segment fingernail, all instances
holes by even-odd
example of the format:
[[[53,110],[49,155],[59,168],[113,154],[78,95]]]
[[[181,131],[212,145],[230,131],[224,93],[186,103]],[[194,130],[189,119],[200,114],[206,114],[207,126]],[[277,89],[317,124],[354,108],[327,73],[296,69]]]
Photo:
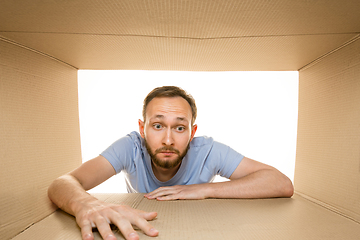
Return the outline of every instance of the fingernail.
[[[152,228],[151,227],[150,232],[157,233],[159,231],[154,228]]]
[[[115,236],[110,234],[110,236],[109,234],[106,238],[106,240],[114,239],[115,237]]]
[[[86,234],[84,237],[85,240],[87,239],[91,239],[91,234]]]
[[[129,236],[129,238],[133,238],[136,237],[136,233],[132,232],[134,233],[130,233]]]

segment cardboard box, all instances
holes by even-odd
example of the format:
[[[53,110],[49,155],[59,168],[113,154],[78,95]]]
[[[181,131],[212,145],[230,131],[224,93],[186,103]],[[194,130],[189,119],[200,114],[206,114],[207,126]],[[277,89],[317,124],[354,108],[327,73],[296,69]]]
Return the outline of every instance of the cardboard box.
[[[126,203],[140,209],[160,212],[158,218],[152,222],[160,231],[159,239],[217,239],[221,238],[246,239],[358,239],[360,235],[360,19],[360,4],[358,0],[298,1],[281,0],[269,1],[204,1],[167,1],[148,2],[131,0],[119,1],[112,0],[102,1],[87,0],[46,2],[38,0],[23,2],[4,0],[0,2],[0,184],[0,233],[3,239],[79,239],[80,233],[73,218],[54,207],[47,197],[46,188],[57,177],[81,165],[81,154],[77,99],[77,69],[139,69],[212,71],[245,70],[298,70],[300,78],[298,134],[295,176],[295,196],[289,199],[235,200],[218,200],[157,202],[144,199],[141,194],[98,195],[107,201]]]
[[[161,232],[155,239],[263,239],[357,239],[360,234],[359,224],[345,217],[341,216],[297,195],[292,198],[268,199],[250,199],[246,200],[232,199],[218,199],[174,201],[163,202],[145,199],[142,194],[98,194],[97,197],[108,202],[120,204],[124,203],[141,210],[158,212],[158,217],[150,223]],[[16,236],[13,240],[32,239],[81,239],[80,231],[73,217],[58,209],[55,213]],[[140,239],[154,239],[145,235],[142,231],[138,231]],[[118,239],[123,239],[122,234],[115,228],[113,229]],[[95,239],[101,239],[99,233],[95,232]]]

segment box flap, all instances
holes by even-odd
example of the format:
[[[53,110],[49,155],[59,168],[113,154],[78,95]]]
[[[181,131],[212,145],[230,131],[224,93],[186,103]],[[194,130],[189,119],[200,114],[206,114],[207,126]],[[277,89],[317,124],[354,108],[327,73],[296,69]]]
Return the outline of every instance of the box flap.
[[[2,238],[7,239],[14,236],[28,226],[48,215],[55,210],[47,196],[47,188],[56,177],[69,171],[81,164],[79,125],[77,101],[77,70],[47,57],[12,44],[0,40],[0,166],[0,234]]]
[[[221,1],[196,0],[198,1],[162,0],[155,3],[136,0],[99,0],[56,1],[46,2],[39,0],[21,2],[2,0],[0,4],[0,35],[24,45],[48,54],[81,69],[122,69],[163,70],[230,71],[271,70],[275,71],[288,70],[297,70],[303,66],[346,42],[360,32],[360,4],[358,0],[295,1],[287,0],[249,0],[241,1],[235,0]]]
[[[236,199],[183,200],[163,202],[145,199],[142,194],[114,194],[110,195],[102,194],[99,198],[116,203],[124,202],[141,210],[158,212],[158,217],[150,223],[160,231],[159,235],[156,239],[252,239],[357,239],[360,234],[360,228],[359,224],[298,196],[288,199],[281,198],[277,199],[254,199],[250,200]],[[33,239],[46,236],[52,239],[79,239],[81,235],[74,218],[59,209],[52,215],[18,235],[14,240]],[[141,239],[155,239],[147,236],[138,230]],[[119,239],[124,239],[117,230],[116,235]],[[96,231],[94,239],[102,239]]]
[[[360,222],[360,119],[360,37],[357,40],[330,54],[326,57],[300,71],[298,132],[296,161],[294,182],[296,191],[306,195],[318,202],[322,202],[330,208],[335,209],[343,214]]]

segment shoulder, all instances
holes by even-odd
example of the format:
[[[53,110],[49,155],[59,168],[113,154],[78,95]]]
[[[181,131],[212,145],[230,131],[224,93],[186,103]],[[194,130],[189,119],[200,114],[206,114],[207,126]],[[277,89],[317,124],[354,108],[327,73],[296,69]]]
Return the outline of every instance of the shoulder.
[[[221,162],[225,160],[242,159],[243,155],[233,149],[229,146],[220,142],[214,140],[213,138],[204,136],[206,137],[198,137],[194,138],[190,145],[189,154],[192,157],[197,157],[204,158],[208,161],[212,161]]]
[[[201,137],[194,137],[190,144],[190,147],[197,148],[198,148],[206,146],[212,146],[214,142],[213,138],[211,137],[203,136],[199,136]]]
[[[132,167],[135,161],[139,160],[140,161],[143,156],[143,140],[140,135],[140,134],[134,131],[121,138],[116,141],[100,154],[105,157],[113,166],[117,173],[126,168],[128,171],[132,171]]]
[[[228,146],[225,145],[216,141],[211,137],[203,136],[199,137],[196,137],[191,141],[189,151],[189,155],[191,155],[191,157],[198,157],[206,159],[212,158],[213,156],[217,156],[219,152],[222,152],[227,150]]]
[[[134,131],[130,133],[123,137],[122,137],[113,143],[112,146],[115,148],[131,147],[131,149],[134,145],[140,147],[142,144],[143,139],[141,137],[139,133],[135,131]]]
[[[106,149],[101,153],[101,154],[109,160],[113,158],[119,159],[123,158],[127,159],[138,152],[139,151],[141,151],[143,144],[143,140],[140,135],[140,134],[134,131],[119,139],[112,144]]]
[[[203,148],[211,150],[219,151],[220,150],[228,150],[230,147],[228,145],[215,141],[212,137],[202,136],[200,137],[194,137],[191,143],[190,144],[190,148]]]
[[[135,131],[132,132],[125,137],[127,137],[133,142],[140,145],[141,146],[143,142],[143,139],[139,133]]]

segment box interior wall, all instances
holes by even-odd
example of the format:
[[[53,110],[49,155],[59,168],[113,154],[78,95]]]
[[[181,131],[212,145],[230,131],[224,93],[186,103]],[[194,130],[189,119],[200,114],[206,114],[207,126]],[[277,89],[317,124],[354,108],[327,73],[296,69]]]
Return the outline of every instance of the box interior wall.
[[[115,1],[108,1],[101,7],[90,0],[88,9],[84,1],[80,0],[70,6],[65,3],[55,3],[38,7],[39,1],[34,1],[21,7],[11,1],[1,1],[0,9],[0,151],[1,163],[0,234],[5,240],[20,235],[23,231],[54,212],[55,208],[47,197],[47,187],[57,177],[68,172],[81,164],[81,153],[78,110],[77,69],[153,69],[205,71],[250,70],[299,70],[299,110],[296,164],[294,185],[298,198],[304,198],[360,225],[360,38],[359,1],[320,1],[316,4],[280,0],[274,1],[274,7],[266,1],[251,1],[248,9],[238,1],[230,1],[222,6],[217,0],[208,5],[205,0],[187,5],[174,5],[173,1],[164,1],[158,6],[145,7],[137,1],[119,3],[111,5]],[[165,13],[166,5],[180,15],[178,21]],[[239,24],[246,16],[251,19],[248,26]],[[148,26],[142,15],[152,18],[153,25]],[[60,12],[55,9],[68,9],[68,13]],[[82,14],[78,14],[80,9],[87,9]],[[324,218],[324,224],[333,225]],[[118,11],[125,14],[114,14]]]

